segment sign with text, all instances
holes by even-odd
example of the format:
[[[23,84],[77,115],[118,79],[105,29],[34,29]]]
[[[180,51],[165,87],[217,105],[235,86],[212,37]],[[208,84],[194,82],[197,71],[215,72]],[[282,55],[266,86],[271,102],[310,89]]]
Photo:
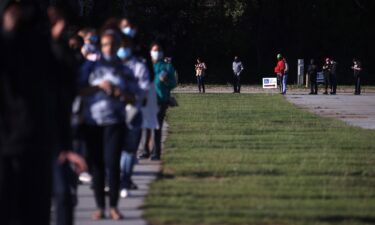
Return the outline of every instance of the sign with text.
[[[277,78],[263,78],[263,88],[266,89],[270,89],[277,88]]]

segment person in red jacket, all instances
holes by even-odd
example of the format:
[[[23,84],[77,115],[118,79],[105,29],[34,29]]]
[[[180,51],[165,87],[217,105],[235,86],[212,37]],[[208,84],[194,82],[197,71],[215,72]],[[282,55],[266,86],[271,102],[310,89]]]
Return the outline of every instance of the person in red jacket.
[[[287,78],[286,71],[286,64],[284,59],[281,54],[278,54],[277,56],[277,60],[278,60],[277,64],[274,70],[274,71],[277,75],[278,76],[278,80],[280,80],[281,91],[284,96],[286,93],[286,82]]]

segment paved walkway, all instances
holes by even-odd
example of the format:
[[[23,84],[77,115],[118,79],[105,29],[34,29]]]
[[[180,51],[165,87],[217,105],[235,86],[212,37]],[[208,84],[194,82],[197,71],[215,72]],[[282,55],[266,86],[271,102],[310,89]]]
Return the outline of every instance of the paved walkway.
[[[344,121],[351,125],[361,127],[367,129],[375,129],[375,93],[366,93],[360,96],[356,96],[352,94],[323,95],[310,95],[298,93],[290,93],[286,95],[287,100],[301,108],[319,115],[327,117],[339,119]]]
[[[162,167],[162,162],[160,161],[140,160],[138,164],[135,167],[134,174],[132,178],[134,182],[138,186],[138,190],[130,191],[130,196],[124,199],[120,198],[119,204],[118,208],[124,216],[124,220],[118,221],[113,221],[108,219],[99,221],[95,221],[91,220],[91,214],[95,211],[96,207],[93,192],[89,187],[89,185],[80,185],[78,188],[78,205],[75,211],[75,225],[114,225],[118,224],[127,225],[146,225],[147,223],[142,217],[143,212],[141,208],[148,193],[150,184],[157,179],[160,174]],[[166,139],[168,131],[168,124],[164,123],[162,140],[163,144]]]

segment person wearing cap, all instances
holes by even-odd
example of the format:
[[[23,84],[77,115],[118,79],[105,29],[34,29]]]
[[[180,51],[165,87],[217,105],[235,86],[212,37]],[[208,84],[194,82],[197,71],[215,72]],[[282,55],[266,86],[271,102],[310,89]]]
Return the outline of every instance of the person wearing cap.
[[[327,95],[328,95],[328,87],[330,83],[330,73],[331,67],[330,60],[331,59],[327,58],[325,59],[325,63],[322,68],[324,79],[325,88],[325,92],[322,94]]]
[[[205,72],[207,68],[205,63],[198,57],[197,60],[197,64],[195,66],[197,80],[199,93],[201,93],[203,91],[204,94],[205,92],[205,84],[204,82]]]
[[[274,68],[274,72],[276,73],[281,82],[281,94],[285,95],[286,93],[286,82],[287,76],[283,76],[285,75],[285,70],[286,68],[284,59],[281,54],[278,54],[277,57],[278,62],[277,63],[276,67]]]
[[[233,93],[240,93],[241,86],[241,82],[240,81],[241,77],[240,77],[244,69],[243,63],[240,60],[238,56],[235,56],[234,61],[232,65],[232,67],[234,75],[233,85],[234,91]]]
[[[350,68],[352,69],[354,74],[353,73],[355,80],[355,90],[354,94],[356,95],[360,95],[361,93],[361,87],[360,78],[362,70],[362,65],[360,61],[358,59],[354,58],[353,60],[353,64],[355,64]]]

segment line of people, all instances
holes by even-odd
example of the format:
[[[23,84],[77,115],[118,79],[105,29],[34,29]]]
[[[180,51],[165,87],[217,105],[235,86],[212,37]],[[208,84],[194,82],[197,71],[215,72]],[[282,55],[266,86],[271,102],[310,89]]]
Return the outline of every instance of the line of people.
[[[146,145],[140,159],[161,160],[161,138],[163,123],[170,101],[170,92],[177,85],[173,65],[164,61],[164,53],[162,45],[154,41],[148,49],[142,49],[137,41],[138,27],[128,18],[112,18],[106,21],[99,31],[91,28],[83,28],[67,38],[69,27],[63,12],[57,8],[51,6],[47,12],[49,24],[42,18],[42,14],[33,3],[15,2],[8,5],[3,13],[0,40],[1,50],[0,91],[0,216],[5,224],[27,224],[31,222],[42,225],[50,223],[50,206],[52,193],[56,204],[56,220],[59,225],[74,223],[74,207],[77,203],[76,194],[77,174],[87,170],[91,173],[93,190],[97,209],[92,215],[93,221],[107,218],[105,195],[105,185],[109,186],[109,218],[120,221],[123,217],[117,206],[120,195],[125,197],[129,189],[137,187],[131,179],[143,128],[147,130]],[[150,151],[149,142],[154,142],[154,149]],[[50,32],[46,35],[46,23]],[[84,145],[87,151],[80,151]],[[152,139],[151,130],[155,131]]]

